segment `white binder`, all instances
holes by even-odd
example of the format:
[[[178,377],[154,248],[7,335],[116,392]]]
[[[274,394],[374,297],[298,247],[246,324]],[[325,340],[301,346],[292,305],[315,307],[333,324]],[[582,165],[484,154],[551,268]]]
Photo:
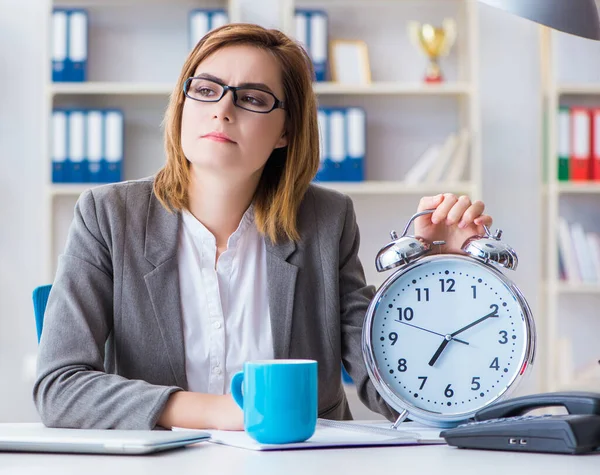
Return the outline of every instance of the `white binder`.
[[[89,182],[96,183],[102,182],[102,157],[103,153],[102,146],[103,122],[102,111],[98,110],[88,110],[86,118],[86,123],[87,141],[86,145],[88,165],[88,169],[87,178]]]
[[[192,50],[196,45],[207,33],[230,22],[226,10],[220,9],[195,9],[190,12],[189,17],[189,46]]]
[[[344,181],[344,169],[343,165],[347,155],[346,151],[345,128],[345,113],[341,110],[332,110],[329,115],[329,122],[330,142],[329,157],[331,161],[331,166],[329,172],[329,181]]]
[[[65,81],[67,50],[67,11],[60,9],[53,10],[52,21],[52,80],[55,82]]]
[[[228,17],[227,13],[223,10],[219,11],[216,10],[212,12],[210,29],[213,30],[218,28],[229,23]]]
[[[86,176],[87,165],[84,163],[85,155],[85,121],[84,112],[80,110],[70,110],[68,116],[69,138],[68,156],[69,176],[69,181],[73,183],[82,183],[87,181]]]
[[[319,11],[313,11],[310,16],[310,37],[309,41],[310,47],[310,53],[313,63],[315,71],[316,81],[326,81],[327,65],[327,53],[328,41],[327,16],[325,12]]]
[[[65,164],[67,153],[67,123],[66,112],[62,110],[54,110],[52,116],[52,183],[63,183],[67,181],[65,166]]]
[[[190,49],[193,49],[203,36],[204,36],[208,33],[210,29],[209,24],[209,15],[208,11],[200,10],[195,10],[190,13]]]
[[[69,13],[68,50],[68,63],[67,80],[78,82],[86,81],[88,40],[88,18],[87,13],[83,10],[74,10]]]
[[[105,150],[106,170],[104,180],[108,182],[114,182],[121,181],[122,177],[123,145],[123,133],[124,123],[122,111],[117,110],[110,110],[105,113],[104,129],[105,131]]]
[[[364,180],[364,160],[366,152],[366,117],[364,109],[357,107],[352,107],[347,109],[346,114],[346,129],[348,148],[348,154],[343,172],[343,177],[345,181],[359,182]]]
[[[308,38],[308,19],[309,21],[308,13],[304,11],[296,11],[294,19],[295,19],[295,37],[298,42],[302,45],[305,50],[309,53]]]

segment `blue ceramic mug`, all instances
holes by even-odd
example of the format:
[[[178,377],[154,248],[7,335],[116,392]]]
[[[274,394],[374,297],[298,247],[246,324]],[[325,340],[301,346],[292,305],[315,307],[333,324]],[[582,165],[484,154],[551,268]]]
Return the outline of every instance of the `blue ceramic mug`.
[[[247,433],[259,443],[270,444],[279,444],[305,441],[314,434],[318,412],[318,385],[317,362],[313,360],[265,360],[245,362],[243,371],[234,375],[231,384],[231,392],[234,399],[244,412],[244,427]]]

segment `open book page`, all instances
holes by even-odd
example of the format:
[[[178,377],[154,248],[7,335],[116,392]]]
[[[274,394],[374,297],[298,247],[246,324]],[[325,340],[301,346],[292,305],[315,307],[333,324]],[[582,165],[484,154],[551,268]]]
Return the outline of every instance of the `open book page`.
[[[445,443],[444,439],[440,437],[441,429],[427,426],[414,422],[403,422],[394,430],[391,422],[379,420],[367,421],[338,421],[319,419],[319,424],[325,426],[340,428],[347,430],[355,430],[361,432],[366,432],[384,435],[393,435],[399,433],[409,434],[417,439],[419,444],[428,444]]]
[[[403,423],[400,430],[389,429],[390,423],[379,422],[371,424],[353,421],[349,422],[331,421],[319,419],[314,435],[306,441],[298,443],[282,444],[261,444],[252,439],[245,431],[231,431],[207,430],[211,435],[210,442],[253,450],[265,451],[276,450],[305,449],[335,447],[339,448],[346,447],[432,444],[445,443],[443,439],[439,438],[439,430],[420,433],[407,430]],[[173,430],[182,430],[174,427]]]

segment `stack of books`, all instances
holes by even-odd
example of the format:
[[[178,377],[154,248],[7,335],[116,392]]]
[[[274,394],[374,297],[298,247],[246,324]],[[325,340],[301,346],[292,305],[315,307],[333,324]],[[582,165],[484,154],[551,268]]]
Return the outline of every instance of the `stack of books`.
[[[559,269],[560,280],[570,283],[583,283],[600,285],[600,234],[593,232],[586,232],[581,223],[577,222],[570,223],[564,218],[560,216],[558,225]]]
[[[463,129],[458,133],[451,133],[443,142],[430,145],[407,173],[404,179],[405,183],[410,184],[427,183],[425,184],[444,183],[453,183],[460,182],[463,178],[469,160],[470,140],[470,134],[467,129]]]

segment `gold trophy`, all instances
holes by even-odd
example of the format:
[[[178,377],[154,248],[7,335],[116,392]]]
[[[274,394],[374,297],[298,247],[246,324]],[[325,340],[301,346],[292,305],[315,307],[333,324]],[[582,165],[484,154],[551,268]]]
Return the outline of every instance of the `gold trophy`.
[[[411,42],[418,48],[422,49],[429,58],[429,62],[424,79],[426,83],[439,83],[443,81],[443,77],[439,63],[439,58],[448,54],[456,39],[456,23],[452,18],[447,18],[443,20],[441,27],[437,27],[430,24],[425,24],[415,21],[409,22],[408,31]]]

